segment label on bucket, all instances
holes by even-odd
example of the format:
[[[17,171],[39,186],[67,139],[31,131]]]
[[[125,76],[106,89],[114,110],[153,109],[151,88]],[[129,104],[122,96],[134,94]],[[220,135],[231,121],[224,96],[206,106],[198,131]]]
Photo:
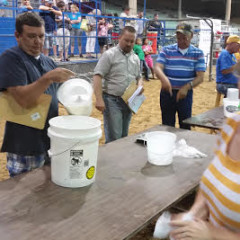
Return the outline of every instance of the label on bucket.
[[[87,179],[92,179],[94,176],[95,172],[95,168],[96,167],[92,166],[87,170],[86,175]]]
[[[83,150],[70,150],[70,162],[69,175],[70,179],[79,179],[83,178],[84,171],[84,167],[88,167],[89,163],[89,161],[83,159]]]

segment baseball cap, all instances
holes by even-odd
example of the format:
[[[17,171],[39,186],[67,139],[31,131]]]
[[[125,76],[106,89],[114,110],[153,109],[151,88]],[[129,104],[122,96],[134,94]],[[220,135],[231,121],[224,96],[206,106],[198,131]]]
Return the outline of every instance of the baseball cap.
[[[193,27],[189,24],[183,23],[179,23],[181,24],[178,24],[176,28],[176,32],[179,32],[185,35],[189,35],[189,34],[193,33],[192,28]]]
[[[240,37],[236,35],[230,35],[227,40],[226,43],[228,44],[232,43],[236,43],[240,44]]]

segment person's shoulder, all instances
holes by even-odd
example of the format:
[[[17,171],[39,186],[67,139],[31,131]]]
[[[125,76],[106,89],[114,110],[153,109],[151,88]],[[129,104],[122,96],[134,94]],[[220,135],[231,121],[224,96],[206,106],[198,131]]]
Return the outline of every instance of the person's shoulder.
[[[15,47],[10,48],[4,51],[0,56],[0,58],[7,58],[5,57],[13,58],[14,61],[14,59],[19,57],[21,52],[20,48],[15,46]]]
[[[191,44],[190,46],[189,46],[191,51],[198,54],[203,54],[203,50]]]
[[[162,50],[165,51],[170,51],[177,50],[177,44],[176,43],[174,44],[168,45],[163,47]]]

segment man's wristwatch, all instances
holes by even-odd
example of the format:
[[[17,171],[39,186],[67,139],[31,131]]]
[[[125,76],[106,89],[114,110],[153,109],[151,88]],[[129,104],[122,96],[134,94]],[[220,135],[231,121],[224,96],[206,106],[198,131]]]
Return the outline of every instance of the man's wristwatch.
[[[191,89],[193,89],[193,82],[191,82],[193,81],[189,82]]]

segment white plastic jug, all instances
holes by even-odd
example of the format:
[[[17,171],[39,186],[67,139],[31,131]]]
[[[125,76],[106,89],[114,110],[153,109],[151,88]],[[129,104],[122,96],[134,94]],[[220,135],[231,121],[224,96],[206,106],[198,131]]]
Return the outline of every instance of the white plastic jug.
[[[147,142],[147,146],[148,160],[151,163],[155,165],[168,165],[172,163],[173,155],[173,151],[175,147],[176,135],[176,134],[165,131],[153,131],[155,132],[150,132],[146,133]]]
[[[63,83],[59,88],[57,94],[58,99],[64,106],[68,112],[70,114],[75,115],[79,115],[88,116],[91,114],[92,110],[92,98],[93,90],[91,84],[89,83],[85,80],[76,78],[77,79],[71,79]]]
[[[85,116],[77,116],[70,115],[66,116],[60,116],[50,119],[49,123],[48,134],[50,138],[50,147],[49,154],[51,158],[51,178],[54,183],[61,186],[74,188],[86,186],[94,182],[96,174],[97,162],[99,139],[102,135],[101,126],[101,122],[97,119]]]

